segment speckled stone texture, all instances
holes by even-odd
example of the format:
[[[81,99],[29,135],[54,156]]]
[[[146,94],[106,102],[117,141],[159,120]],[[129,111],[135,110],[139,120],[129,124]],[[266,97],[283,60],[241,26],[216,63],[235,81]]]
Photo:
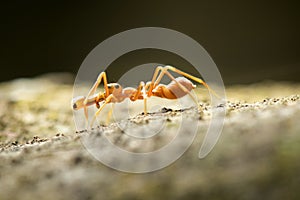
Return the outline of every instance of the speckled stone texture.
[[[210,120],[210,106],[207,100],[200,103],[202,112],[198,112],[196,108],[182,109],[162,108],[144,117],[141,113],[129,119],[96,127],[92,130],[75,130],[70,102],[72,98],[72,83],[73,77],[67,74],[52,74],[30,79],[20,79],[0,84],[0,199],[112,199],[252,199],[300,199],[300,193],[298,188],[300,184],[300,84],[282,82],[278,83],[270,82],[265,82],[249,85],[238,85],[226,87],[228,101],[225,106],[227,111],[223,131],[213,151],[203,159],[198,159],[198,153]],[[161,147],[169,138],[178,125],[179,116],[189,117],[192,123],[198,123],[199,132],[190,148],[173,164],[159,171],[143,174],[132,174],[120,172],[109,168],[99,162],[88,153],[82,144],[81,137],[94,137],[100,140],[104,134],[123,148],[135,152],[146,152]],[[159,120],[164,120],[167,128],[171,134],[167,136],[162,135],[142,143],[137,143],[127,136],[120,130],[119,125],[127,122],[127,128],[132,130],[153,129]],[[202,93],[203,89],[196,89],[196,93]]]

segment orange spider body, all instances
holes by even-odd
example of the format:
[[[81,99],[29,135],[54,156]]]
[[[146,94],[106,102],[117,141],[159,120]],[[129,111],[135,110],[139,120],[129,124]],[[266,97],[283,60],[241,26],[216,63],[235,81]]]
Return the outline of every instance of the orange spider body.
[[[117,83],[107,83],[106,73],[104,72],[100,73],[95,83],[91,89],[86,97],[82,96],[74,98],[72,102],[73,109],[76,110],[84,108],[85,114],[86,119],[88,120],[88,116],[87,107],[95,104],[98,110],[95,114],[91,124],[92,125],[97,116],[101,111],[106,104],[111,103],[116,103],[121,102],[128,98],[132,101],[140,100],[144,100],[144,113],[147,114],[146,99],[152,96],[169,99],[177,99],[189,94],[195,103],[197,104],[196,99],[191,95],[190,91],[196,87],[191,81],[186,78],[189,78],[203,85],[208,89],[213,92],[204,81],[198,78],[179,70],[174,67],[170,66],[163,67],[157,67],[155,71],[153,76],[152,81],[145,83],[141,81],[137,89],[130,87],[122,88],[122,86]],[[167,75],[172,81],[167,85],[159,84],[161,80],[164,75]],[[101,92],[94,94],[102,80],[104,85],[105,92]],[[179,77],[175,78],[170,74],[168,69],[186,77]]]
[[[154,89],[152,90],[153,96],[155,96],[168,99],[177,99],[182,97],[188,94],[188,92],[189,92],[196,87],[191,81],[183,77],[179,77],[175,79],[178,82],[173,81],[168,84],[169,85],[160,84]],[[178,87],[177,83],[181,84],[183,86],[188,90],[184,91],[179,87]]]

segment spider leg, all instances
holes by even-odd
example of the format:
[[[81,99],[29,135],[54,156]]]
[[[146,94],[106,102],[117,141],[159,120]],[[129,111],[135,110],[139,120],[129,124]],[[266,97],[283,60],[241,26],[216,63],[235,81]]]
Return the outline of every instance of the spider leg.
[[[143,87],[143,92],[142,90],[143,94],[144,106],[144,115],[147,115],[147,96],[146,89],[147,88]]]
[[[138,99],[141,95],[141,94],[143,95],[144,105],[144,113],[146,116],[147,112],[147,95],[145,87],[145,83],[142,81],[141,81],[133,97],[129,98],[132,100],[130,101],[134,101]]]
[[[168,70],[172,70],[173,71],[175,70],[171,69],[175,67],[168,66],[162,67],[163,66],[158,66],[155,71],[152,78],[152,81],[147,83],[145,87],[148,92],[147,91],[148,96],[152,96],[152,91],[161,81],[161,80],[166,73],[172,81],[173,79],[180,87],[183,91],[187,92],[187,91],[184,86],[177,81],[175,79],[169,72],[168,74]],[[175,71],[177,73],[185,76],[185,75],[180,73],[179,70],[177,71]],[[197,82],[200,80],[205,84],[201,79],[197,78],[198,79]],[[188,73],[187,75],[189,75]],[[196,78],[195,76],[194,78]]]
[[[133,101],[137,100],[140,96],[141,94],[141,92],[145,86],[145,84],[142,80],[139,84],[138,88],[137,89],[134,94],[130,99]]]
[[[162,76],[165,74],[180,87],[181,91],[182,90],[189,95],[197,106],[198,106],[198,102],[188,89],[180,83],[173,77],[175,76],[173,76],[168,72],[166,68],[165,69],[165,70],[161,72]]]
[[[168,70],[170,70],[184,76],[197,82],[201,84],[207,88],[209,92],[213,93],[216,97],[220,98],[219,95],[217,95],[215,91],[210,88],[203,80],[199,78],[189,74],[178,69],[172,66],[166,66],[163,68],[167,71]]]
[[[158,85],[157,81],[158,77],[157,76],[161,74],[161,70],[162,72],[164,68],[162,66],[158,66],[155,70],[155,71],[152,78],[151,82],[148,82],[145,87],[147,91],[147,95],[148,97],[152,96],[152,90]]]
[[[105,72],[101,72],[98,76],[96,81],[92,87],[89,91],[85,99],[84,104],[84,112],[87,123],[88,121],[88,113],[87,106],[86,106],[88,102],[89,97],[93,94],[94,94],[96,90],[102,81],[103,80],[104,87],[105,91],[105,96],[108,97],[109,93],[108,87],[107,84],[108,84],[107,81],[107,77]]]
[[[93,119],[92,119],[90,127],[92,127],[93,124],[96,119],[96,118],[100,113],[106,104],[110,103],[112,98],[114,98],[113,94],[110,94],[106,99],[104,103],[102,104],[94,115]]]
[[[114,104],[112,104],[110,109],[109,110],[106,120],[106,124],[108,125],[111,119],[111,116],[113,112],[114,106]]]
[[[168,71],[172,67],[170,66],[166,66],[164,67],[158,66],[155,71],[151,82],[146,84],[146,86],[145,88],[149,89],[148,90],[147,94],[149,98],[149,96],[152,96],[152,91],[160,82],[164,75],[166,75],[180,87],[185,93],[189,94],[189,95],[196,104],[197,106],[198,104],[198,102],[197,101],[187,88],[177,81]]]

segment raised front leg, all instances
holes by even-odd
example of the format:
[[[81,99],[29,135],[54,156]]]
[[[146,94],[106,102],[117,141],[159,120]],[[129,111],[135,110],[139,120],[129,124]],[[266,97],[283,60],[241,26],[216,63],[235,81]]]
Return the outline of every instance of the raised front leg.
[[[96,90],[102,81],[103,80],[104,87],[105,91],[105,97],[108,97],[109,93],[108,87],[107,84],[107,77],[105,72],[101,72],[98,76],[96,81],[88,93],[84,101],[84,112],[87,123],[88,121],[88,113],[87,106],[89,97],[94,94]]]

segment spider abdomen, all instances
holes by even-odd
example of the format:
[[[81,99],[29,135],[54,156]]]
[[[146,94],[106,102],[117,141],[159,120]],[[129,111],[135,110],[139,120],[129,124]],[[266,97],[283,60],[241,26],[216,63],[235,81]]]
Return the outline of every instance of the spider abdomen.
[[[180,98],[184,96],[189,92],[196,87],[191,81],[184,77],[178,77],[174,80],[177,80],[171,82],[167,85],[159,84],[153,91],[154,96],[161,97],[161,98],[174,99]],[[182,85],[185,89],[184,90],[175,82],[177,82]]]

